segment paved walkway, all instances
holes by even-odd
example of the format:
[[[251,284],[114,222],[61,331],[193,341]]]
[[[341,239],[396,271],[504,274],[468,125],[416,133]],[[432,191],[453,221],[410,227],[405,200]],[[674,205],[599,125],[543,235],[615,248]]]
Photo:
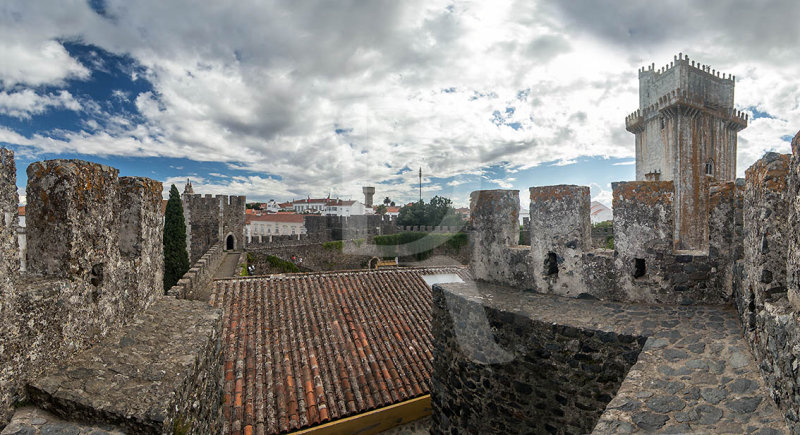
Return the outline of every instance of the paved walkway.
[[[500,309],[525,315],[535,320],[576,327],[587,330],[604,331],[648,337],[636,363],[632,366],[614,398],[609,402],[594,429],[594,433],[660,432],[665,433],[788,433],[785,420],[770,397],[742,334],[737,312],[730,306],[676,306],[628,304],[568,298],[539,294],[485,284],[445,284],[447,290]]]
[[[214,275],[214,279],[221,278],[226,278],[239,275],[239,271],[237,267],[238,261],[242,253],[238,251],[231,251],[226,253],[226,255]]]

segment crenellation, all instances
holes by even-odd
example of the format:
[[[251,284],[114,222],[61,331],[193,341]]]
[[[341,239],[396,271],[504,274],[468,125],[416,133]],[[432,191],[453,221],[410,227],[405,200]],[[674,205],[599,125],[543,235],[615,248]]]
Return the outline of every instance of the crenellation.
[[[582,259],[582,253],[591,249],[591,231],[590,216],[591,204],[589,188],[585,186],[557,185],[530,188],[530,221],[531,241],[530,245],[532,276],[534,284],[542,292],[570,295],[577,295],[576,291],[584,286],[583,274],[569,272],[578,269]]]
[[[0,147],[0,213],[2,213],[2,221],[0,221],[0,275],[6,279],[16,273],[19,269],[19,257],[17,233],[17,215],[18,197],[16,183],[16,169],[13,151]]]
[[[161,294],[163,267],[163,230],[161,220],[161,182],[137,177],[119,177],[116,168],[78,160],[51,160],[31,164],[28,168],[27,241],[29,248],[28,272],[8,274],[0,285],[0,311],[4,320],[0,326],[0,423],[8,420],[13,402],[25,399],[23,387],[29,380],[53,368],[55,364],[88,347],[131,322],[135,316],[148,308]],[[5,260],[19,261],[15,250],[3,252]],[[13,166],[13,154],[4,154],[4,169]],[[5,192],[13,181],[7,177],[0,182],[0,190]],[[12,204],[5,200],[3,207],[10,208]]]
[[[92,269],[106,262],[106,272],[110,272],[118,258],[119,235],[118,226],[118,171],[105,165],[76,160],[50,160],[32,163],[28,168],[27,242],[28,248],[28,268],[32,273],[58,277],[79,277],[89,282]]]
[[[500,264],[509,264],[509,257],[513,253],[508,249],[517,245],[519,234],[519,190],[482,190],[471,193],[470,211],[471,223],[473,234],[469,239],[471,256],[471,268],[476,279],[491,281],[510,282],[517,282],[526,280],[526,273],[521,276],[510,268],[496,267]]]

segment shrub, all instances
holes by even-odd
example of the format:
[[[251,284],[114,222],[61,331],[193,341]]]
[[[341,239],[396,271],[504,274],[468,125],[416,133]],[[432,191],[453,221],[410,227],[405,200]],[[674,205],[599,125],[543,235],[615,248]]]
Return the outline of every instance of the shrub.
[[[334,251],[342,252],[343,250],[343,241],[331,241],[327,242],[324,242],[322,245],[323,249]]]
[[[268,255],[267,260],[271,266],[277,269],[282,273],[295,273],[300,272],[299,268],[293,263],[289,261],[284,260],[276,256],[272,255]]]

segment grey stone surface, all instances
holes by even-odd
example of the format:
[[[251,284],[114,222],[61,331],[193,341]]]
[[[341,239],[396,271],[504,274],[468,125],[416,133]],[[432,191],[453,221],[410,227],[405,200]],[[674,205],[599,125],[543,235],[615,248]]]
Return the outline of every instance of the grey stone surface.
[[[643,337],[599,330],[578,328],[562,322],[554,323],[516,312],[503,310],[443,292],[434,289],[433,333],[437,343],[434,353],[432,396],[433,415],[432,432],[437,433],[452,431],[520,433],[525,431],[544,432],[561,426],[569,432],[584,433],[590,431],[607,403],[613,396],[629,367],[633,364],[645,341]],[[629,410],[641,409],[641,401],[633,399],[619,407]]]
[[[589,188],[585,186],[565,185],[530,187],[530,226],[531,236],[530,240],[531,264],[530,268],[533,287],[542,292],[574,296],[578,296],[586,287],[583,274],[574,271],[580,271],[583,263],[582,254],[592,249],[590,217],[591,205]]]
[[[474,231],[469,238],[469,243],[471,254],[470,268],[476,279],[497,281],[510,283],[521,280],[510,267],[498,266],[519,264],[526,265],[528,261],[511,262],[507,255],[507,247],[516,245],[518,241],[519,229],[518,217],[520,208],[518,191],[493,190],[472,191],[470,207],[471,224]]]
[[[34,435],[123,435],[124,432],[113,426],[108,425],[88,424],[66,421],[54,415],[36,407],[28,406],[16,410],[13,418],[1,433],[3,435],[29,434]]]
[[[182,429],[190,429],[195,433],[215,433],[219,428],[221,412],[221,390],[222,370],[220,346],[221,318],[220,311],[200,302],[161,297],[127,328],[110,335],[91,348],[60,364],[29,384],[28,389],[32,403],[66,420],[113,426],[126,433],[180,433]]]
[[[583,377],[592,372],[590,366],[581,366],[581,344],[589,334],[606,346],[611,338],[637,341],[644,329],[648,330],[648,341],[657,345],[643,345],[640,351],[622,352],[616,356],[632,363],[615,391],[607,393],[608,402],[589,429],[596,432],[674,430],[687,427],[690,432],[717,432],[744,431],[744,424],[788,433],[784,418],[771,400],[755,400],[770,397],[755,361],[745,352],[746,364],[734,368],[728,361],[747,346],[741,334],[736,311],[724,306],[684,306],[629,304],[567,298],[520,291],[516,289],[479,283],[475,284],[444,284],[435,286],[434,336],[438,345],[434,356],[433,419],[432,432],[436,433],[505,417],[514,421],[502,423],[507,427],[532,429],[516,414],[495,413],[507,399],[514,403],[509,409],[524,409],[537,401],[521,402],[510,379],[505,388],[501,376],[490,381],[500,397],[488,399],[485,392],[456,384],[491,367],[493,373],[504,364],[517,364],[513,380],[523,382],[528,371],[524,369],[524,350],[536,343],[544,349],[563,349],[561,358],[554,352],[526,354],[528,359],[535,362],[539,373],[542,362],[562,359],[566,364],[575,359]],[[559,375],[570,381],[562,398],[576,407],[587,405],[572,372],[565,368]],[[495,408],[459,406],[453,397],[459,391],[477,403],[492,403]],[[566,341],[547,340],[540,334],[555,327]],[[581,432],[579,428],[562,421],[558,426],[548,422],[555,430]],[[545,401],[544,413],[552,413],[558,396]],[[440,322],[447,321],[456,326],[450,337]],[[690,352],[687,347],[700,342],[705,344],[700,352]],[[462,310],[467,302],[485,307],[481,310]],[[484,327],[478,320],[484,311],[489,317]],[[452,342],[459,342],[459,356],[453,355]],[[561,408],[565,419],[578,415]],[[487,355],[500,360],[486,365]],[[476,358],[484,358],[484,364],[474,366]],[[451,411],[439,413],[440,409],[460,409],[456,414]],[[516,339],[506,329],[526,337]],[[559,411],[545,418],[562,418]],[[536,384],[532,384],[532,397],[536,398]],[[697,359],[706,364],[686,364]],[[480,344],[482,339],[499,346]],[[441,365],[440,359],[450,361],[449,365]],[[558,379],[558,374],[544,377]],[[532,332],[538,324],[541,331]],[[504,397],[503,388],[510,390]]]

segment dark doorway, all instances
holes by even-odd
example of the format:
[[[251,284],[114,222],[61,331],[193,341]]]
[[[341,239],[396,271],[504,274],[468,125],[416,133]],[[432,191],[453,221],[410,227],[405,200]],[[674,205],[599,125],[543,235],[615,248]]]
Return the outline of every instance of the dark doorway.
[[[235,243],[233,235],[228,235],[226,241],[226,250],[232,250],[234,249],[234,245]]]

